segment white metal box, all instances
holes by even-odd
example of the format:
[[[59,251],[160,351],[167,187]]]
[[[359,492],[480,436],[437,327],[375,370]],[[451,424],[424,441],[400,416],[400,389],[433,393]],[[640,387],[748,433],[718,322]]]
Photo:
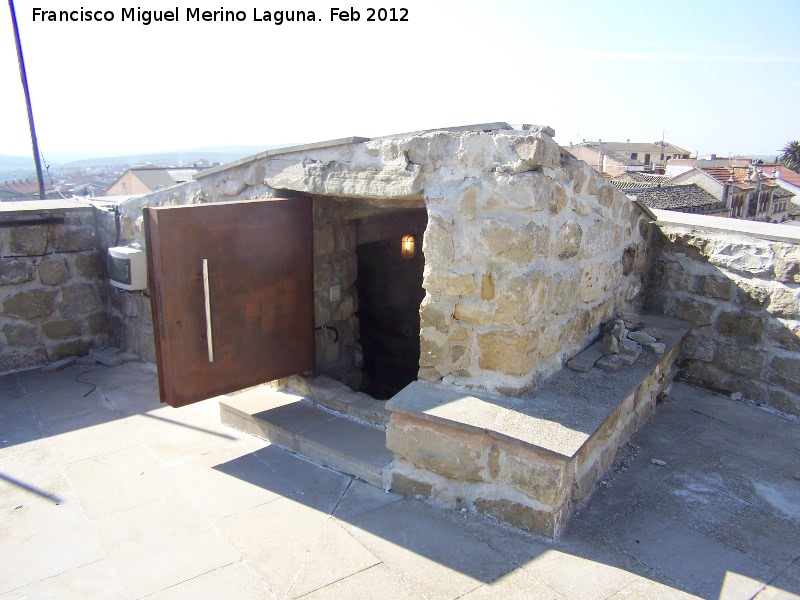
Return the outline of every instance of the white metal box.
[[[126,290],[141,290],[147,288],[147,275],[146,256],[143,249],[129,246],[108,248],[107,259],[107,271],[111,285]]]

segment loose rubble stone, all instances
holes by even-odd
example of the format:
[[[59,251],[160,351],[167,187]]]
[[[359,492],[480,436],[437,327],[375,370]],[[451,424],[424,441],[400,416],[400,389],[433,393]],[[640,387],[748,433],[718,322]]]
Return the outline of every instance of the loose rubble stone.
[[[624,339],[619,342],[619,354],[637,356],[642,352],[642,346],[630,339]]]
[[[606,355],[601,359],[596,362],[595,366],[605,371],[612,372],[616,371],[624,364],[622,360],[616,355]]]
[[[665,351],[665,344],[657,342],[653,342],[651,343],[646,343],[641,346],[646,349],[656,354],[663,354]]]
[[[117,366],[125,362],[123,356],[119,354],[119,348],[113,347],[107,347],[93,350],[88,355],[99,363],[108,366]]]
[[[603,347],[602,342],[597,342],[579,354],[568,362],[567,365],[570,369],[580,372],[587,372],[594,366],[596,362],[604,356]]]
[[[658,459],[653,458],[650,462],[655,465],[660,466],[666,466],[667,463],[665,461]]]
[[[628,339],[632,340],[637,343],[642,344],[651,344],[657,341],[655,338],[641,331],[628,332]]]
[[[41,368],[41,372],[54,372],[62,370],[76,363],[76,357],[72,357],[68,357],[54,362],[49,363]]]
[[[602,338],[603,350],[604,355],[614,355],[618,354],[620,350],[619,345],[619,340],[609,332]]]
[[[743,397],[742,393],[740,392],[733,392],[730,396],[731,399],[737,401],[741,400]]]

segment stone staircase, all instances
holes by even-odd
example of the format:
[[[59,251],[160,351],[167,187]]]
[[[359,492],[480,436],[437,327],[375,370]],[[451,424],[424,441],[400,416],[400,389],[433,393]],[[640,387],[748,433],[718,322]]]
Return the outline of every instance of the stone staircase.
[[[374,485],[382,487],[385,474],[394,455],[387,449],[385,431],[377,424],[367,424],[346,418],[323,407],[302,396],[281,392],[266,386],[259,386],[236,394],[220,397],[220,407],[222,423],[258,437],[343,473],[352,475]]]

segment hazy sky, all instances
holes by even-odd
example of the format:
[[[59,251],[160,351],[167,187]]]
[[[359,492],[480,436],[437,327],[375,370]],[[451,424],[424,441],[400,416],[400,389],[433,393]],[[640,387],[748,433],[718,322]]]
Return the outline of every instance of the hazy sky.
[[[444,126],[500,121],[551,125],[560,144],[589,139],[653,142],[662,137],[693,152],[775,154],[788,140],[800,138],[800,46],[800,0],[754,2],[693,0],[664,2],[496,0],[489,1],[386,0],[337,4],[337,0],[273,3],[180,0],[139,3],[141,9],[178,9],[180,22],[153,23],[121,22],[121,9],[138,5],[114,0],[15,0],[41,152],[153,152],[216,145],[269,145],[312,142],[356,135],[368,137]],[[0,154],[29,154],[31,145],[8,7],[0,3]],[[114,22],[32,22],[33,7],[49,10],[113,10]],[[253,21],[253,13],[289,7],[314,11],[320,22],[273,24]],[[246,22],[186,22],[186,9],[217,10],[221,8],[246,11]],[[367,22],[367,7],[407,7],[409,22]],[[331,22],[330,8],[352,6],[362,14],[359,22]]]

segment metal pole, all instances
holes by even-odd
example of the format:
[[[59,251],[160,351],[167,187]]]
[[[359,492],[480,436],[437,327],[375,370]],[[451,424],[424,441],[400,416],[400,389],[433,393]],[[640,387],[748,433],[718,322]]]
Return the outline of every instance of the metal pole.
[[[27,111],[33,149],[34,160],[36,168],[39,190],[39,199],[45,200],[45,189],[37,138],[34,123],[27,77],[20,39],[14,4],[13,0],[9,0],[9,4],[16,45],[20,74],[26,101]]]

